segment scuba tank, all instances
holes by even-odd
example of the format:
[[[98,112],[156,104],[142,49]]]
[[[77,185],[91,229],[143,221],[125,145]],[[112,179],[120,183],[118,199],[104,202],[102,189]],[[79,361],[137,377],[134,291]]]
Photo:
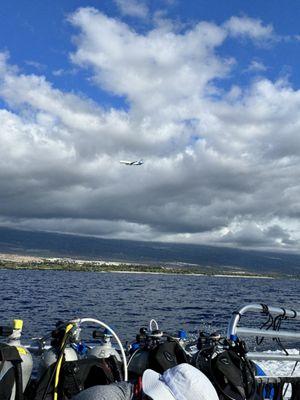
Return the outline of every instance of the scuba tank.
[[[246,343],[236,338],[235,342],[221,336],[217,331],[211,334],[204,332],[199,332],[199,336],[197,345],[198,351],[193,356],[192,364],[207,376],[211,381],[215,387],[220,399],[225,400],[239,400],[243,399],[252,400],[257,400],[257,383],[255,377],[255,366],[246,356],[247,352]]]
[[[139,334],[136,337],[136,339],[129,350],[130,356],[128,363],[128,368],[131,378],[141,377],[146,369],[151,369],[161,374],[168,369],[173,367],[179,364],[188,362],[189,358],[189,354],[185,351],[184,347],[188,336],[184,330],[178,331],[178,337],[170,335],[158,329],[158,325],[156,321],[151,319],[149,332],[145,327],[140,328]],[[152,326],[153,320],[155,324],[155,330]]]
[[[25,347],[22,346],[20,341],[22,332],[23,324],[23,320],[14,320],[12,326],[4,327],[5,326],[0,327],[0,336],[6,337],[7,339],[6,343],[0,343],[0,396],[1,400],[13,400],[22,399],[23,394],[31,376],[33,365],[32,357]]]
[[[59,321],[56,325],[56,329],[51,332],[51,347],[42,351],[38,371],[38,377],[40,377],[48,370],[50,366],[56,363],[60,354],[60,350],[62,341],[65,334],[65,326]],[[74,361],[78,360],[78,354],[76,350],[71,346],[71,341],[65,347],[63,353],[64,361]],[[72,340],[77,341],[77,333],[74,335],[72,335]]]
[[[48,368],[52,365],[57,362],[58,354],[58,352],[56,348],[51,347],[50,349],[44,351],[41,357],[38,372],[38,376],[42,376]],[[64,361],[74,361],[78,360],[78,356],[76,351],[71,347],[67,347],[64,351]]]
[[[93,338],[96,339],[101,339],[101,343],[87,350],[87,357],[93,356],[99,358],[105,359],[110,357],[113,356],[117,361],[121,362],[121,358],[119,353],[117,351],[112,345],[111,340],[112,336],[106,328],[103,333],[102,332],[98,330],[94,330],[93,334]]]
[[[102,380],[103,384],[106,381],[108,384],[110,379],[113,383],[115,381],[122,381],[124,378],[124,372],[122,366],[122,359],[119,353],[116,349],[112,344],[111,340],[113,336],[108,329],[103,330],[105,331],[95,330],[93,332],[93,339],[100,340],[100,344],[97,343],[95,346],[91,347],[87,350],[86,356],[87,360],[91,363],[96,362],[102,368],[105,373],[104,375],[107,375],[104,381]],[[97,376],[103,375],[103,371]]]
[[[93,349],[88,348],[80,338],[81,324],[85,322],[90,322],[95,323],[101,326],[106,325],[98,320],[86,318],[87,319],[78,319],[67,322],[60,322],[56,325],[56,329],[49,334],[39,339],[42,345],[41,361],[39,368],[39,375],[34,389],[30,399],[39,400],[67,400],[71,399],[79,392],[93,386],[100,385],[106,385],[118,381],[122,381],[127,371],[126,359],[123,347],[119,339],[114,332],[110,328],[104,333],[97,331],[93,336],[97,339],[101,337],[102,342]],[[116,339],[121,349],[122,357],[120,357],[118,352],[114,349],[111,343],[112,336]],[[51,339],[51,347],[46,347],[46,341]],[[124,374],[122,367],[124,365]]]
[[[56,328],[49,334],[39,339],[41,344],[40,361],[38,368],[37,378],[35,383],[32,388],[29,398],[36,400],[52,400],[65,399],[61,383],[61,379],[63,374],[63,369],[66,364],[78,361],[78,356],[76,350],[71,346],[77,343],[79,333],[76,324],[68,323],[67,324],[60,321],[56,324]],[[47,340],[50,340],[50,347],[46,346]]]

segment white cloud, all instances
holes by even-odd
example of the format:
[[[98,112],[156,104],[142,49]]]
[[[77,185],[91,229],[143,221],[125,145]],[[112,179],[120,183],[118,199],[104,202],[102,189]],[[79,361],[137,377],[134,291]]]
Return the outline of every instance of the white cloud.
[[[248,38],[260,43],[275,39],[274,31],[271,24],[265,26],[261,20],[251,18],[246,16],[240,17],[232,16],[224,25],[225,29],[227,29],[229,35],[233,37],[240,38],[238,37],[244,38]]]
[[[268,68],[261,62],[257,60],[252,60],[250,64],[246,70],[246,72],[263,72],[267,70]]]
[[[52,75],[58,77],[69,75],[77,75],[75,74],[79,71],[75,68],[69,69],[65,69],[62,68],[55,70],[52,71]]]
[[[259,247],[299,249],[300,231],[299,220],[300,124],[300,93],[283,80],[274,82],[262,77],[246,87],[233,86],[227,90],[219,90],[215,82],[232,74],[233,59],[219,56],[218,49],[235,29],[204,22],[182,31],[176,31],[167,23],[141,35],[127,25],[90,8],[83,8],[69,18],[78,31],[75,50],[71,57],[76,66],[90,68],[95,84],[113,94],[125,96],[129,106],[128,111],[115,109],[106,110],[87,98],[57,89],[43,76],[21,74],[16,67],[11,66],[6,55],[0,53],[0,96],[9,106],[0,110],[1,135],[0,140],[0,207],[2,220],[15,226],[138,239],[168,240]],[[147,162],[141,167],[133,168],[120,165],[119,158],[142,158]],[[253,33],[254,22],[244,33],[256,39],[269,36],[264,31]],[[260,21],[255,26],[265,28]]]
[[[144,2],[135,0],[114,0],[123,15],[131,16],[133,17],[146,18],[148,15],[149,11],[147,6]]]
[[[81,9],[70,17],[70,21],[81,31],[80,35],[76,38],[77,50],[71,57],[73,62],[79,65],[93,68],[95,82],[99,85],[114,93],[127,96],[133,108],[141,109],[142,115],[157,114],[163,110],[166,119],[169,107],[179,106],[181,100],[191,96],[200,97],[206,89],[207,84],[215,78],[224,76],[229,68],[230,60],[223,60],[215,55],[215,48],[222,44],[226,36],[225,31],[214,24],[203,22],[198,24],[191,30],[178,34],[169,30],[169,25],[159,27],[144,35],[140,35],[133,31],[126,25],[104,15],[94,9]]]
[[[46,65],[36,61],[32,60],[26,60],[25,63],[30,66],[34,68],[39,71],[42,71],[46,69],[47,67]]]
[[[275,224],[267,226],[261,226],[256,223],[249,221],[244,221],[244,223],[234,227],[228,229],[228,232],[223,236],[221,240],[224,244],[228,243],[233,246],[243,247],[245,248],[249,247],[253,247],[265,249],[270,249],[275,247],[279,248],[283,250],[292,248],[293,245],[297,244],[296,241],[291,239],[291,235],[283,228]]]

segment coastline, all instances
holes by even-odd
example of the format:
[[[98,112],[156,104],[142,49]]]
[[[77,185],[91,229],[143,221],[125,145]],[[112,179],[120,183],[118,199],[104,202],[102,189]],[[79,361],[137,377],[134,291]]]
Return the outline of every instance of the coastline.
[[[186,275],[204,277],[229,278],[256,279],[274,279],[279,278],[300,279],[297,277],[275,274],[259,274],[241,270],[230,270],[229,267],[224,267],[225,271],[218,268],[209,266],[191,265],[181,266],[183,265],[161,265],[141,264],[125,262],[97,260],[85,260],[66,258],[44,258],[25,255],[10,254],[0,253],[0,269],[23,270],[55,270],[66,271],[89,272],[108,273],[131,274],[166,275]]]
[[[190,273],[186,272],[186,273],[182,272],[178,273],[166,272],[136,271],[124,270],[126,271],[98,271],[100,272],[107,273],[111,273],[138,274],[145,274],[166,275],[182,275],[195,276],[210,277],[225,278],[223,277],[230,278],[234,278],[253,279],[276,279],[275,277],[271,276],[256,275],[230,274],[219,274],[197,273]]]
[[[181,271],[177,272],[162,272],[131,270],[91,270],[81,269],[83,270],[67,268],[69,269],[50,267],[46,268],[30,267],[31,266],[26,267],[22,266],[13,268],[5,266],[0,266],[0,270],[25,270],[46,271],[53,270],[53,271],[76,272],[88,272],[103,273],[132,274],[157,275],[180,276],[189,276],[204,277],[227,278],[255,279],[269,279],[273,280],[279,278],[279,277],[259,275],[255,275],[221,274],[205,273],[185,272]]]

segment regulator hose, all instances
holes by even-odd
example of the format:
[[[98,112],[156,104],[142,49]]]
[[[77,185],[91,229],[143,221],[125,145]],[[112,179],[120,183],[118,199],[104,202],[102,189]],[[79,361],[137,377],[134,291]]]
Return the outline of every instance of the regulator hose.
[[[55,376],[54,385],[54,391],[53,400],[58,400],[58,391],[59,377],[65,349],[67,343],[67,339],[69,335],[69,333],[72,329],[73,328],[73,324],[68,324],[66,327],[65,333],[61,346],[60,353],[56,366]]]
[[[43,400],[45,400],[54,377],[55,375],[55,382],[54,387],[53,398],[54,400],[58,400],[58,396],[57,392],[58,388],[59,378],[60,371],[65,349],[67,344],[67,339],[70,333],[70,332],[74,325],[69,323],[66,327],[65,332],[59,352],[57,361],[52,372],[46,388],[43,394],[42,399]]]

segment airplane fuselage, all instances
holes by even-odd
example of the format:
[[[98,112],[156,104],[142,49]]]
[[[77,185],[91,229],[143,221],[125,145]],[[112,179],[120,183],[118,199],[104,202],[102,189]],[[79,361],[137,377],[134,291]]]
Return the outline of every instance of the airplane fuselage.
[[[122,164],[129,165],[133,165],[138,166],[136,165],[141,165],[143,164],[143,160],[133,161],[124,160],[120,160],[121,165]]]

